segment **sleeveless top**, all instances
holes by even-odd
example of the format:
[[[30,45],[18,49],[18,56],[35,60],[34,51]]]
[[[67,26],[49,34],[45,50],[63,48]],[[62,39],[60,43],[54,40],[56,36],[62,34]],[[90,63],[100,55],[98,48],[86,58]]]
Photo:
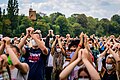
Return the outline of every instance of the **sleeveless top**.
[[[27,80],[29,71],[28,70],[27,74],[21,73],[20,70],[17,69],[17,68],[13,68],[15,69],[11,70],[11,76],[12,80]]]

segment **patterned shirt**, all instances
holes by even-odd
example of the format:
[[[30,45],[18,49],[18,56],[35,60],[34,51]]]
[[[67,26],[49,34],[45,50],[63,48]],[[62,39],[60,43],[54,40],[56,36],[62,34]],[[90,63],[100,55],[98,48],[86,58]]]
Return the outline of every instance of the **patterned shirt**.
[[[3,69],[5,70],[0,71],[0,80],[10,80],[9,75],[7,69]]]

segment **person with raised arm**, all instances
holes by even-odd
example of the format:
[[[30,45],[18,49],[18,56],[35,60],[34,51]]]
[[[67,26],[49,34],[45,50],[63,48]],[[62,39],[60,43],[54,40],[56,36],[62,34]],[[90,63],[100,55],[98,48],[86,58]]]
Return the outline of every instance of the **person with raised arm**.
[[[11,62],[11,64],[9,64],[10,70],[11,80],[27,80],[28,78],[29,71],[29,67],[27,63],[23,63],[19,61],[21,60],[19,60],[21,53],[20,55],[20,51],[19,48],[15,45],[11,45],[10,42],[10,38],[8,37],[4,37],[3,39],[5,43],[5,45],[6,55],[7,53],[9,58],[8,62],[8,64],[10,60]]]
[[[63,47],[60,36],[58,35],[56,35],[56,38],[52,45],[51,49],[51,53],[53,57],[53,75],[55,75],[55,79],[54,77],[55,80],[59,80],[59,75],[62,70],[63,63],[64,59],[64,57],[66,54],[65,53],[65,49]]]
[[[18,44],[18,46],[22,51],[24,53],[23,57],[25,58],[25,62],[28,63],[28,64],[30,68],[29,77],[28,75],[28,80],[43,80],[45,79],[44,75],[45,77],[45,71],[46,61],[49,53],[49,49],[47,48],[46,47],[44,43],[41,39],[40,35],[38,33],[34,32],[34,28],[30,27],[26,29],[26,33],[28,33],[23,37],[22,41]],[[31,48],[27,47],[28,48],[24,47],[23,47],[26,41],[26,40],[29,36],[31,39],[32,46]]]
[[[70,64],[61,72],[59,76],[60,78],[60,80],[65,80],[74,68],[75,66],[79,64],[79,62],[81,62],[82,61],[84,65],[82,66],[81,67],[78,71],[78,78],[74,79],[75,80],[83,79],[90,80],[100,80],[100,77],[98,73],[94,67],[93,66],[88,59],[89,58],[90,58],[88,55],[89,53],[87,49],[80,49],[78,53],[78,56],[76,60],[75,60]]]

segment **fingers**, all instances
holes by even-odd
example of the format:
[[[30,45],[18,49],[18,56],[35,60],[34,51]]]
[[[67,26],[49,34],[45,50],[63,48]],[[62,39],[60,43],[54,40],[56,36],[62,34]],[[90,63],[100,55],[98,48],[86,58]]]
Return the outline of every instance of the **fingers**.
[[[4,54],[2,54],[1,57],[3,60],[3,64],[2,62],[3,67],[7,66],[8,62],[7,60],[7,56]]]
[[[89,53],[87,49],[81,49],[81,55],[82,59],[89,59]]]
[[[34,32],[34,28],[30,27],[26,29],[26,33],[29,35],[33,33]]]
[[[56,35],[56,40],[58,40],[60,36],[61,35]]]
[[[1,40],[6,44],[4,45],[9,45],[10,44],[10,40],[12,40],[8,37],[5,37]]]
[[[82,50],[81,48],[78,52],[78,59],[81,60],[82,58]]]

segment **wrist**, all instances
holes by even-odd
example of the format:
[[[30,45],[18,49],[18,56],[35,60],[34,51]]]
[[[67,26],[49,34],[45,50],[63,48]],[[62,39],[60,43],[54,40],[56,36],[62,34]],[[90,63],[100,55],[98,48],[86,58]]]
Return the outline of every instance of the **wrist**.
[[[6,48],[10,48],[10,45],[6,45]]]
[[[5,43],[2,43],[1,46],[5,46]]]
[[[87,61],[87,58],[82,58],[82,60],[83,62]]]
[[[32,33],[29,35],[33,38],[34,38],[33,33]]]
[[[28,34],[27,34],[23,37],[28,38],[31,36]]]
[[[118,63],[120,63],[120,60],[115,61]]]
[[[81,48],[83,46],[81,44],[77,44],[79,45],[77,46]]]
[[[77,58],[76,60],[80,62],[81,60],[81,58]]]
[[[82,60],[79,58],[77,58],[76,61],[78,63]]]
[[[4,60],[3,59],[0,54],[0,61]]]

